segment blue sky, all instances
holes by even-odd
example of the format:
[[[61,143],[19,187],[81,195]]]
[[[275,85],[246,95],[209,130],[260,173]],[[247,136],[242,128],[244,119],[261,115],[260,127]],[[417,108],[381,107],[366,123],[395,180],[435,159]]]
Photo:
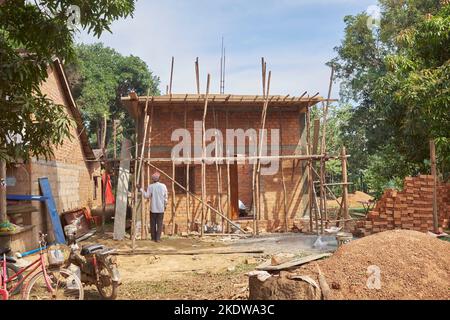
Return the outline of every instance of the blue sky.
[[[170,0],[158,1],[138,0],[133,18],[113,22],[112,33],[105,33],[98,39],[84,33],[78,34],[77,42],[91,43],[100,41],[126,55],[132,54],[141,57],[149,66],[152,71],[161,78],[160,90],[163,94],[169,81],[171,56],[175,57],[173,93],[195,92],[195,79],[194,64],[195,58],[199,56],[202,92],[205,92],[206,74],[211,73],[211,92],[219,92],[221,38],[224,37],[227,57],[225,92],[237,94],[261,94],[261,71],[260,60],[262,56],[266,58],[268,69],[272,71],[271,94],[283,94],[298,95],[307,90],[311,95],[319,91],[321,95],[326,96],[330,69],[324,64],[335,56],[333,49],[342,40],[344,27],[343,16],[364,11],[371,5],[376,5],[377,0],[185,0]],[[338,98],[338,85],[334,85],[333,97]]]

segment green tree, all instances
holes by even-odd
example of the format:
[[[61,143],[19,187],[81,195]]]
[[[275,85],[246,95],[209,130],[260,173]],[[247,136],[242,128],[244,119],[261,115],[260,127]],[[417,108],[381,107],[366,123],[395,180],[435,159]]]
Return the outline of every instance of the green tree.
[[[52,154],[52,146],[58,146],[69,134],[70,120],[63,111],[63,107],[56,105],[41,92],[40,85],[47,77],[47,69],[55,56],[65,62],[73,58],[73,36],[76,31],[71,24],[77,16],[72,10],[75,4],[80,9],[79,26],[99,37],[104,30],[109,30],[109,26],[114,20],[131,15],[134,10],[134,0],[62,0],[58,1],[42,0],[33,2],[22,0],[2,0],[0,5],[0,112],[2,116],[0,123],[0,161],[10,161],[16,158],[26,159],[32,156],[49,158]],[[0,221],[6,220],[6,213],[3,206],[0,211]],[[3,197],[0,202],[6,203]]]
[[[368,17],[366,13],[345,17],[345,35],[340,46],[336,48],[338,56],[329,63],[335,64],[337,77],[341,80],[341,93],[345,100],[352,104],[351,117],[343,129],[343,139],[361,142],[348,147],[351,158],[350,174],[356,174],[355,170],[364,172],[371,180],[371,186],[378,191],[384,186],[400,181],[404,176],[429,171],[428,157],[429,159],[428,139],[436,139],[441,169],[448,172],[449,143],[448,73],[449,23],[447,2],[435,0],[380,0],[381,16],[381,27],[373,31],[366,26]],[[385,161],[384,166],[380,165],[381,161]],[[374,179],[379,179],[379,183],[375,183]]]
[[[159,78],[153,75],[144,61],[135,56],[123,56],[111,48],[99,43],[89,45],[81,44],[75,47],[76,57],[73,63],[67,66],[68,75],[77,103],[81,110],[86,125],[88,129],[91,143],[95,143],[98,148],[102,148],[102,134],[106,133],[106,147],[111,136],[111,130],[105,130],[104,120],[120,120],[121,131],[127,135],[134,131],[134,125],[121,103],[121,97],[128,95],[132,89],[139,95],[147,94],[148,90],[153,96],[159,94],[158,86]]]

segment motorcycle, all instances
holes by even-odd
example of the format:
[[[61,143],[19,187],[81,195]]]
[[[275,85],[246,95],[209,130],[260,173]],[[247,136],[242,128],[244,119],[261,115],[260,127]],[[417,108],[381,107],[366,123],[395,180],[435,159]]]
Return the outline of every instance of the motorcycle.
[[[120,275],[117,266],[116,257],[110,254],[116,250],[114,249],[107,248],[100,244],[83,245],[80,251],[76,238],[77,227],[71,224],[64,227],[65,234],[66,234],[70,251],[69,257],[65,262],[64,267],[70,269],[70,266],[73,265],[79,268],[79,277],[84,285],[95,285],[102,298],[108,300],[113,300],[117,298],[118,287],[121,283]]]

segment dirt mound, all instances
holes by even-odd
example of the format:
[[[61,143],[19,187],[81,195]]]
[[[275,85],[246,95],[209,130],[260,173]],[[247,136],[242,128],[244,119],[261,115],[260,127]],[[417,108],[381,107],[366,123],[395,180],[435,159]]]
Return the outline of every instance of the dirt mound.
[[[450,243],[416,231],[406,230],[392,230],[365,237],[351,242],[339,248],[331,258],[306,265],[295,272],[299,274],[307,274],[318,280],[317,264],[319,266],[331,288],[330,299],[450,299]],[[375,284],[369,280],[374,278],[367,272],[370,265],[372,270],[380,269],[380,288],[368,289],[368,283]]]

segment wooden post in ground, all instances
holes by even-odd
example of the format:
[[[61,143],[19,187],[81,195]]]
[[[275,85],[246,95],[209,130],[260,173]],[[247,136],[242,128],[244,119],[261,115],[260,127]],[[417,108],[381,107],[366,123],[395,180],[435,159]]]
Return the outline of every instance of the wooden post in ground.
[[[267,87],[264,83],[263,87],[265,98],[261,118],[261,129],[259,137],[258,152],[258,157],[256,161],[256,169],[254,179],[254,183],[256,187],[255,196],[256,194],[256,207],[256,234],[259,234],[259,221],[261,218],[261,209],[260,196],[261,198],[260,189],[260,158],[262,154],[262,146],[264,139],[264,134],[266,119],[267,110],[269,102],[269,97],[271,77],[271,71],[269,71],[267,83]],[[266,62],[262,58],[262,79],[265,84],[266,70]]]
[[[231,189],[230,168],[230,164],[228,160],[226,160],[226,164],[227,184],[227,216],[230,220],[231,216]],[[226,120],[225,125],[226,129],[228,129],[229,121],[229,116],[228,107],[226,110]],[[230,233],[230,225],[227,221],[226,228],[226,233]],[[227,148],[227,152],[226,154],[228,158],[229,154],[228,149]]]
[[[187,163],[186,168],[186,201],[187,221],[187,232],[189,233],[191,228],[190,225],[190,197],[189,193],[190,187],[190,163]],[[187,129],[187,104],[185,104],[184,113],[184,128]],[[189,154],[192,151],[190,150]]]
[[[313,201],[312,194],[313,191],[312,186],[313,181],[312,172],[312,162],[310,159],[308,162],[308,192],[309,196],[308,200],[309,214],[309,218],[310,232],[312,232],[313,228],[313,221],[312,210],[313,206],[312,201]],[[307,142],[307,154],[311,156],[311,140],[310,135],[311,137],[311,129],[310,108],[310,103],[309,103],[306,111],[306,115],[307,137],[306,136]]]
[[[206,119],[208,103],[209,90],[210,86],[210,74],[208,74],[207,79],[207,85],[204,106],[203,110],[202,125],[202,170],[201,174],[202,184],[202,197],[203,203],[202,201],[201,224],[201,230],[200,235],[203,236],[204,230],[204,220],[206,212],[205,208],[206,194],[206,165],[205,161],[206,155],[206,136],[205,138],[206,130]]]
[[[283,206],[284,216],[285,228],[285,232],[288,232],[289,228],[288,227],[288,220],[287,199],[287,195],[285,179],[284,170],[284,166],[283,161],[284,160],[280,159],[281,173],[282,178],[283,198]],[[281,151],[281,155],[283,155],[283,142],[282,144],[283,139],[283,135],[281,115],[281,108],[280,108],[278,113],[279,127],[281,143],[280,147]]]
[[[137,182],[138,152],[138,121],[136,121],[135,126],[135,150],[134,171],[134,178],[132,182],[132,188],[133,192],[132,193],[133,197],[132,204],[132,215],[131,232],[132,248],[133,252],[135,249],[136,227],[136,217],[137,213],[136,209],[137,203],[137,190],[136,186]]]
[[[436,155],[435,144],[434,140],[430,140],[430,150],[431,170],[431,174],[433,177],[433,230],[435,234],[439,234],[438,208],[437,205],[437,182],[438,178],[437,176],[436,159]]]
[[[218,203],[219,211],[223,212],[222,211],[222,185],[221,172],[221,168],[218,162],[218,160],[215,161],[216,175],[217,189],[218,199]],[[216,136],[215,139],[215,155],[218,159],[219,143],[217,138],[218,128],[218,123],[216,111],[213,105],[213,118]],[[224,224],[224,220],[223,217],[221,223],[222,231],[223,233]]]
[[[1,161],[0,159],[0,223],[3,222],[8,222],[7,211],[6,188],[6,161],[2,159]]]
[[[113,155],[114,159],[117,159],[117,153],[116,149],[117,145],[117,135],[116,124],[116,120],[113,120]]]
[[[175,226],[176,208],[176,202],[175,187],[175,183],[176,175],[175,173],[176,169],[175,162],[172,162],[172,179],[173,179],[171,184],[172,198],[172,207],[171,205],[172,211],[172,236],[175,235]]]
[[[341,152],[342,162],[342,167],[343,185],[342,183],[343,189],[342,202],[342,206],[344,217],[345,220],[349,219],[348,202],[348,188],[347,167],[347,163],[346,150],[345,146],[342,146]],[[348,226],[347,225],[347,221],[344,222],[344,227]]]

